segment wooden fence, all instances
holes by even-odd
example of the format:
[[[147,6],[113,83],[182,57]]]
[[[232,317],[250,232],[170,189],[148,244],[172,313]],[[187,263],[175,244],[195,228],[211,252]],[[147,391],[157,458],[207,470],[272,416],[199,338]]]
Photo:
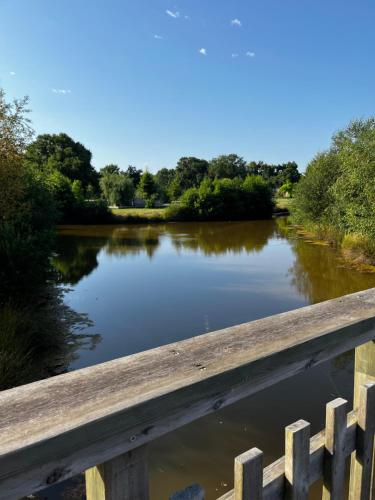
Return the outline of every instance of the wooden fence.
[[[234,489],[222,496],[219,500],[274,500],[288,498],[308,500],[309,487],[319,479],[323,480],[322,499],[327,500],[341,500],[345,498],[345,490],[347,459],[353,454],[352,466],[357,468],[357,472],[351,476],[350,494],[352,499],[367,500],[374,497],[374,491],[371,491],[372,485],[373,451],[375,419],[375,383],[371,382],[360,387],[360,400],[358,410],[348,413],[348,402],[339,398],[327,404],[326,411],[326,429],[310,438],[310,424],[302,419],[285,428],[285,456],[263,469],[263,453],[256,447],[235,458],[234,475]]]
[[[295,374],[303,372],[346,351],[356,348],[354,411],[348,415],[347,425],[343,425],[346,408],[342,401],[329,404],[327,434],[321,433],[311,439],[308,451],[308,425],[300,423],[287,430],[286,460],[282,459],[265,469],[262,488],[265,498],[306,498],[306,488],[316,478],[324,476],[327,487],[324,498],[340,498],[333,490],[339,479],[342,483],[342,460],[356,449],[357,454],[352,463],[351,499],[370,500],[356,486],[363,484],[364,470],[368,482],[371,462],[364,467],[364,448],[370,458],[373,448],[373,438],[366,438],[373,428],[374,414],[366,415],[368,405],[359,403],[373,399],[373,386],[368,384],[375,381],[375,288],[318,304],[207,334],[6,391],[0,394],[0,498],[4,500],[21,498],[86,470],[86,488],[88,500],[146,500],[149,496],[147,464],[147,444],[160,436]],[[261,476],[260,453],[253,450],[236,460],[235,480],[240,492],[230,492],[223,498],[261,498]],[[334,449],[332,460],[323,458]],[[325,463],[331,464],[329,471],[325,471]],[[296,458],[300,452],[303,456],[301,462]],[[251,491],[247,497],[250,477]]]

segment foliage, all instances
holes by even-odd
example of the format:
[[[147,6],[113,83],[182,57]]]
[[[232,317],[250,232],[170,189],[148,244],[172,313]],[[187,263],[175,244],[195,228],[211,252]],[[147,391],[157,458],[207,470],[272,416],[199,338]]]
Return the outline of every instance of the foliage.
[[[92,156],[91,152],[80,143],[75,141],[66,134],[61,133],[59,134],[47,134],[39,135],[35,141],[29,145],[26,151],[26,162],[32,167],[47,174],[52,172],[57,171],[66,177],[71,181],[80,180],[85,191],[90,184],[96,191],[98,188],[98,175],[91,163]]]
[[[296,222],[303,223],[307,221],[315,223],[329,223],[330,215],[330,210],[334,202],[331,190],[331,188],[339,175],[340,167],[335,153],[330,152],[319,153],[309,164],[304,175],[294,190],[293,214]]]
[[[74,328],[87,323],[87,318],[76,314],[63,304],[61,289],[56,286],[57,277],[52,267],[50,258],[53,248],[53,228],[58,212],[52,193],[53,178],[49,179],[24,161],[24,152],[33,135],[27,116],[27,99],[6,103],[4,93],[0,91],[0,292],[0,390],[48,376],[65,370],[73,357],[76,348],[83,345],[85,337],[74,334]],[[77,195],[82,188],[77,183],[74,188]],[[55,182],[58,186],[60,178]]]
[[[116,174],[120,173],[120,169],[118,165],[114,164],[109,164],[99,170],[99,176],[101,177],[107,174]]]
[[[134,197],[135,190],[133,182],[125,173],[119,171],[111,173],[107,172],[102,173],[99,182],[102,194],[109,205],[118,206],[130,205]]]
[[[209,166],[208,173],[209,177],[219,179],[227,178],[228,179],[233,179],[238,177],[244,179],[248,172],[246,162],[243,158],[235,154],[230,154],[228,155],[222,155],[218,157],[211,160]]]
[[[317,155],[307,168],[305,176],[296,188],[293,212],[294,219],[304,225],[315,224],[321,231],[322,227],[332,228],[337,235],[335,239],[342,240],[346,250],[351,246],[357,254],[362,247],[363,252],[369,259],[374,260],[375,224],[375,117],[364,120],[356,120],[350,123],[345,129],[340,131],[333,136],[331,147],[327,152]]]
[[[288,181],[286,182],[280,186],[277,192],[278,196],[287,198],[290,197],[290,199],[293,195],[294,188],[294,184],[290,181]]]
[[[157,187],[158,191],[158,195],[162,202],[166,202],[170,201],[171,197],[171,186],[173,181],[175,177],[175,169],[162,168],[156,173],[154,177]]]
[[[208,170],[208,161],[194,157],[183,157],[178,161],[173,178],[170,183],[169,188],[169,194],[172,199],[176,199],[185,191],[193,187],[198,187],[207,174]]]
[[[139,184],[138,189],[139,194],[142,199],[146,201],[146,208],[151,208],[154,206],[156,199],[157,187],[155,182],[154,177],[150,172],[146,171],[142,174]]]
[[[142,174],[142,170],[136,168],[135,166],[129,165],[125,173],[132,181],[135,188],[137,188],[140,182]]]
[[[277,165],[269,164],[261,161],[259,162],[250,162],[248,166],[249,173],[255,175],[259,175],[265,179],[274,189],[280,188],[284,184],[289,182],[293,184],[297,183],[300,179],[301,175],[298,170],[297,162],[289,162],[281,164],[275,164]]]
[[[48,258],[52,242],[52,227],[56,213],[53,201],[44,186],[33,173],[24,165],[23,154],[28,142],[32,138],[32,133],[27,116],[27,99],[6,103],[4,93],[0,90],[0,259],[1,263],[0,272],[0,301],[10,293],[14,286],[20,287],[25,286],[34,276],[40,280],[45,279],[45,263]],[[32,256],[32,265],[30,265],[30,256]]]
[[[271,217],[273,208],[272,193],[267,183],[260,176],[247,176],[243,181],[240,179],[204,179],[198,188],[192,188],[186,191],[180,199],[178,204],[171,205],[167,211],[167,216],[172,220],[217,220],[266,219]]]

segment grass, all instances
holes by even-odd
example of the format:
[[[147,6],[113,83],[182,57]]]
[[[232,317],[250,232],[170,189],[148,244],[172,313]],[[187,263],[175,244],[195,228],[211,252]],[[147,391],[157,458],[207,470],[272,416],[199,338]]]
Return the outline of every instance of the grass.
[[[290,198],[277,198],[275,199],[276,209],[280,211],[281,210],[285,211],[288,210],[288,212],[292,203],[292,199]]]
[[[150,208],[152,209],[144,208],[123,208],[121,209],[112,209],[112,212],[116,218],[117,222],[122,223],[160,222],[165,221],[165,216],[166,208]]]

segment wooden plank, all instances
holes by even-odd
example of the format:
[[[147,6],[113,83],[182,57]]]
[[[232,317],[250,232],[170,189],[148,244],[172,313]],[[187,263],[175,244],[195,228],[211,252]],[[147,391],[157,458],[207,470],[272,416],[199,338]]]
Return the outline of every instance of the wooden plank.
[[[285,498],[292,500],[307,500],[309,487],[309,464],[310,460],[309,455],[310,424],[304,420],[300,420],[286,427],[285,432],[285,476],[286,480],[285,489]]]
[[[347,412],[348,405],[347,401],[341,398],[337,399],[327,404],[326,409],[325,447],[324,464],[323,491],[322,496],[323,500],[342,500],[344,497],[345,475],[345,464],[346,460],[345,453],[345,445],[347,429]]]
[[[375,382],[375,341],[371,341],[356,348],[355,353],[354,393],[354,399],[353,408],[358,409],[360,398],[361,387],[368,382]],[[360,465],[356,459],[355,453],[354,453],[351,460],[351,467],[350,476],[351,478],[349,499],[355,499],[355,493],[353,490],[355,482],[354,483],[354,478],[361,475]],[[373,484],[373,497],[375,500],[375,478]],[[373,459],[373,476],[375,476],[375,468],[374,464],[375,462]]]
[[[263,474],[263,500],[284,500],[285,496],[285,457],[282,457],[266,467]],[[324,430],[310,438],[310,464],[309,485],[311,486],[314,482],[323,477],[324,469],[325,435]],[[346,438],[344,448],[344,454],[346,458],[355,450],[356,442],[357,419],[356,412],[353,411],[348,414],[347,421],[347,427]],[[221,496],[219,500],[234,500],[234,489]]]
[[[4,500],[30,494],[139,446],[200,417],[210,413],[286,378],[306,370],[374,338],[375,334],[375,290],[369,290],[311,306],[204,335],[10,390],[0,394],[0,491]]]
[[[148,465],[147,446],[143,446],[116,457],[105,463],[89,469],[85,472],[86,484],[86,496],[87,500],[148,500],[149,496],[148,473]]]
[[[350,500],[367,500],[371,499],[373,462],[374,444],[375,418],[375,382],[370,382],[360,387],[359,395],[358,421],[357,428],[357,436],[354,473],[350,479]]]
[[[263,480],[263,455],[262,451],[256,448],[252,448],[252,449],[235,458],[234,473],[234,496],[235,500],[262,500]]]

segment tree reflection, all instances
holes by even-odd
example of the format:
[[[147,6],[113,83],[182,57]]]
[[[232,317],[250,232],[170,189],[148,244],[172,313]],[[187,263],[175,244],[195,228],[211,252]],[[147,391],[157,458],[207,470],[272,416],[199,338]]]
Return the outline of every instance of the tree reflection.
[[[51,279],[48,283],[33,286],[27,291],[22,289],[22,295],[14,294],[1,301],[0,308],[0,390],[6,389],[61,373],[67,371],[70,364],[78,355],[78,350],[84,348],[93,349],[100,340],[100,336],[85,334],[81,331],[92,324],[87,316],[74,311],[63,302],[63,290]]]
[[[331,247],[317,242],[308,242],[295,234],[289,235],[290,243],[295,256],[295,260],[293,265],[289,270],[292,284],[295,286],[299,293],[303,295],[309,303],[315,303],[339,297],[343,295],[352,293],[375,286],[375,274],[359,272],[348,267],[342,260],[338,251]]]
[[[178,251],[186,250],[196,252],[200,251],[207,255],[218,255],[230,252],[234,253],[247,252],[260,252],[265,246],[270,238],[277,234],[277,227],[274,220],[265,221],[233,222],[177,223],[160,225],[126,226],[85,226],[68,227],[61,230],[57,253],[53,260],[55,266],[61,274],[64,284],[75,285],[84,277],[92,273],[98,265],[98,253],[103,250],[106,254],[115,256],[138,255],[145,253],[151,260],[160,246],[161,238],[167,235],[171,240],[174,248]]]
[[[168,228],[168,232],[171,236],[174,247],[178,250],[184,249],[203,252],[206,255],[218,255],[227,253],[254,252],[260,252],[265,246],[270,238],[274,235],[276,227],[274,220],[266,220],[261,222],[257,221],[235,222],[230,223],[222,222],[171,224]]]

